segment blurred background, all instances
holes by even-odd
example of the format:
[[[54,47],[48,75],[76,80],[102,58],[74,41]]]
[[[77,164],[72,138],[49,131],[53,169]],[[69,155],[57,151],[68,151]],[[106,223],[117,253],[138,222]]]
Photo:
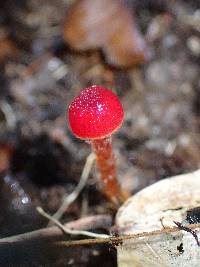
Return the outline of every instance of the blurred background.
[[[37,204],[52,214],[60,207],[63,197],[71,192],[78,183],[85,160],[91,151],[89,145],[73,136],[68,128],[67,115],[67,108],[72,99],[84,88],[93,84],[102,85],[114,91],[120,98],[125,110],[125,119],[123,125],[113,138],[113,143],[116,154],[119,181],[133,194],[144,187],[168,176],[184,173],[197,169],[200,164],[200,120],[200,2],[181,0],[76,0],[23,0],[19,1],[8,0],[0,2],[0,177],[0,236],[3,237],[26,232],[46,226],[47,221],[34,211]],[[21,259],[14,266],[97,266],[97,258],[100,265],[109,266],[116,266],[116,256],[114,250],[106,247],[98,247],[94,249],[78,248],[70,258],[59,251],[54,258],[36,259],[32,262]],[[105,213],[114,214],[99,185],[95,169],[94,169],[81,195],[68,209],[63,218],[64,223],[85,216]]]

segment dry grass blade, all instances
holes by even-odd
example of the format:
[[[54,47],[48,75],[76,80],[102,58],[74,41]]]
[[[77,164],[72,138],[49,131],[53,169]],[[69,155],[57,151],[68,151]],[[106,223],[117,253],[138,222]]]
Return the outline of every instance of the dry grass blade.
[[[82,235],[95,238],[108,238],[109,236],[110,235],[100,234],[96,234],[88,231],[78,230],[74,230],[67,228],[56,219],[51,216],[44,211],[41,207],[37,207],[37,211],[43,216],[46,218],[51,221],[59,227],[64,233],[72,235]]]
[[[83,189],[86,183],[90,172],[94,161],[95,159],[95,155],[92,153],[87,157],[85,165],[82,172],[80,180],[77,186],[73,192],[70,195],[66,196],[62,204],[58,210],[52,217],[53,218],[57,220],[59,220],[63,215],[66,211],[69,206],[76,200],[80,193]],[[48,226],[52,225],[52,220],[48,225]]]

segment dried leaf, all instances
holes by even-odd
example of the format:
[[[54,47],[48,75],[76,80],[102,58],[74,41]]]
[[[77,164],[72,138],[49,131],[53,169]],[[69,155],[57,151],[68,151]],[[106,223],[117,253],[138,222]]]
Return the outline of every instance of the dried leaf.
[[[200,200],[200,170],[192,173],[177,176],[162,180],[142,190],[128,200],[119,210],[116,219],[116,223],[122,234],[132,234],[148,232],[148,236],[130,239],[129,241],[125,241],[121,247],[118,247],[118,259],[119,267],[128,267],[137,266],[144,267],[191,266],[195,267],[199,266],[200,258],[200,249],[194,236],[189,232],[179,230],[171,232],[166,230],[175,226],[174,221],[188,224],[186,226],[190,227],[187,219],[187,211],[191,209],[199,206]],[[197,235],[199,235],[200,227],[197,226],[193,229],[197,230]],[[155,231],[160,231],[160,234],[155,235]]]
[[[0,39],[0,62],[1,62],[8,58],[15,57],[17,52],[17,49],[13,42],[10,39],[6,38],[2,38],[4,39]]]
[[[0,144],[0,173],[6,172],[9,169],[10,165],[10,159],[12,155],[13,151],[13,147],[10,145],[4,144]]]
[[[132,15],[126,6],[119,0],[79,0],[69,10],[64,29],[64,37],[71,47],[75,49],[84,51],[85,50],[101,48],[102,49],[108,63],[120,67],[127,67],[139,63],[143,63],[150,58],[151,54],[150,50],[145,43],[144,39],[139,31]]]

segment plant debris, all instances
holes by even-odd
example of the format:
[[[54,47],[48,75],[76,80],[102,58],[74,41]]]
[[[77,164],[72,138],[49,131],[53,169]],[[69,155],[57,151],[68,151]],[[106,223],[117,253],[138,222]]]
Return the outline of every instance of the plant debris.
[[[77,187],[86,159],[90,152],[89,145],[73,137],[66,122],[66,110],[74,96],[83,88],[96,84],[110,88],[119,96],[125,111],[125,121],[114,137],[119,182],[133,194],[146,186],[166,177],[189,172],[199,168],[200,148],[200,130],[199,117],[200,113],[199,62],[199,30],[200,6],[198,1],[157,1],[149,0],[113,1],[31,0],[13,1],[9,0],[0,2],[0,44],[2,48],[0,52],[0,143],[1,171],[0,232],[1,238],[46,227],[47,222],[34,209],[39,206],[52,215],[59,209],[64,197],[69,196]],[[12,254],[15,261],[15,266],[38,266],[43,265],[83,267],[116,266],[116,251],[109,250],[107,245],[88,248],[78,247],[74,250],[53,247],[53,254],[43,245],[43,257],[37,258],[39,250],[32,248],[34,261],[27,262],[25,258]],[[63,215],[61,223],[73,221],[83,216],[102,214],[108,214],[114,217],[115,212],[102,194],[97,182],[97,173],[94,167],[78,199],[71,204]],[[88,19],[97,20],[100,30],[90,29],[95,34],[95,46],[77,47],[77,51],[70,49],[70,43],[64,42],[63,33],[68,19],[73,15],[71,11],[73,8],[88,3],[87,13],[82,15],[89,24]],[[91,8],[95,8],[95,14],[88,18]],[[139,44],[139,57],[132,56],[137,49]],[[80,17],[75,19],[81,28]],[[100,231],[107,235],[109,228]],[[153,56],[149,57],[149,50],[153,51]],[[122,41],[125,54],[121,50]],[[105,54],[103,58],[98,48]],[[143,63],[136,67],[135,63]],[[131,49],[131,55],[127,49]]]

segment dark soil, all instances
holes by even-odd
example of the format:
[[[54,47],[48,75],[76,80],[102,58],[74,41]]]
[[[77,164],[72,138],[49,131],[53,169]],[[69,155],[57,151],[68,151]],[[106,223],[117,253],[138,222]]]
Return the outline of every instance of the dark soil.
[[[78,182],[87,156],[91,152],[88,144],[75,138],[69,130],[66,118],[66,110],[73,97],[84,87],[94,84],[103,85],[113,90],[119,95],[126,113],[124,124],[112,139],[116,153],[119,180],[128,191],[134,193],[148,185],[168,176],[184,173],[197,169],[200,164],[200,126],[199,122],[200,110],[200,1],[167,1],[139,0],[127,1],[131,11],[135,7],[137,22],[153,52],[153,58],[145,64],[126,69],[119,69],[108,65],[99,51],[91,51],[84,53],[73,52],[64,42],[62,36],[62,29],[66,13],[71,1],[53,0],[14,1],[8,0],[0,2],[0,46],[1,50],[0,55],[0,167],[1,174],[0,205],[0,236],[4,237],[29,231],[46,226],[47,221],[36,212],[35,207],[39,205],[52,215],[59,207],[64,195],[72,192]],[[85,267],[102,266],[116,266],[116,253],[114,247],[104,246],[93,246],[89,247],[80,247],[66,250],[54,248],[54,255],[45,251],[43,260],[35,254],[33,262],[19,257],[20,251],[13,255],[13,266],[81,266]],[[84,216],[105,213],[115,215],[101,190],[97,178],[97,174],[94,169],[80,197],[69,207],[62,221],[71,221]],[[9,53],[2,49],[6,43],[9,47]],[[6,161],[7,165],[3,163],[2,156]]]

